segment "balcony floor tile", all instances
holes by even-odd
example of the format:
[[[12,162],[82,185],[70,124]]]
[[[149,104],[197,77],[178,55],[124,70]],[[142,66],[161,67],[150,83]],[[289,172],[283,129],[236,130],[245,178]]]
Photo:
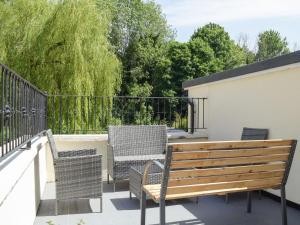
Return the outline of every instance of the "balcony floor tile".
[[[167,223],[170,225],[281,225],[281,209],[279,203],[265,196],[260,201],[255,194],[253,198],[253,212],[250,214],[246,213],[246,197],[244,193],[230,195],[228,204],[226,204],[223,196],[200,197],[198,205],[193,198],[175,201],[171,201],[167,203],[166,213]],[[35,225],[47,225],[50,221],[56,225],[77,225],[82,220],[85,225],[139,225],[140,214],[139,205],[139,201],[134,198],[130,201],[128,190],[128,184],[124,183],[117,184],[117,192],[112,192],[112,186],[104,184],[103,208],[103,213],[97,213],[99,210],[99,200],[74,200],[61,202],[59,208],[59,216],[54,216],[55,192],[55,188],[53,183],[48,183],[35,221]],[[159,214],[158,205],[151,201],[148,201],[147,216],[147,224],[156,225],[159,221]],[[298,225],[300,220],[300,211],[293,208],[288,208],[288,213],[289,225]]]

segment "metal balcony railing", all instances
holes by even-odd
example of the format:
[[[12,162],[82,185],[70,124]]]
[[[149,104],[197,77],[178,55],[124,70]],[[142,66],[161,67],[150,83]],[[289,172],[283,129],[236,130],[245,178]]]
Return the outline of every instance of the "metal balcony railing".
[[[26,143],[29,145],[31,139],[41,132],[46,129],[47,125],[46,115],[47,105],[47,97],[44,93],[4,65],[0,64],[0,72],[1,80],[0,78],[1,94],[0,100],[1,108],[0,113],[1,117],[0,144],[0,158],[5,156]]]
[[[56,134],[75,134],[106,133],[109,125],[143,125],[164,124],[171,128],[184,130],[192,133],[201,129],[205,129],[205,112],[206,98],[172,97],[147,97],[115,96],[111,97],[103,96],[52,95],[48,95],[5,66],[0,63],[0,84],[1,88],[0,97],[0,114],[1,118],[0,122],[1,126],[0,135],[0,159],[27,143],[27,148],[31,144],[31,140],[49,128]]]
[[[56,134],[89,133],[106,133],[108,125],[143,125],[164,124],[171,128],[181,129],[189,132],[193,132],[200,129],[205,129],[204,118],[204,109],[206,98],[172,97],[143,97],[121,96],[108,97],[100,96],[83,96],[61,95],[48,96],[48,125]],[[201,121],[195,121],[196,118]]]

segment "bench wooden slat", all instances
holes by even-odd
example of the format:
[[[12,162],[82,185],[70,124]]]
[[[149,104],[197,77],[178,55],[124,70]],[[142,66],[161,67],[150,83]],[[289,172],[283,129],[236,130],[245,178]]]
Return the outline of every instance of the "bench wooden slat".
[[[194,196],[200,196],[208,191],[214,191],[214,194],[221,194],[225,193],[238,191],[243,190],[259,190],[263,188],[277,188],[281,183],[282,179],[280,177],[278,178],[264,179],[233,182],[227,182],[215,183],[199,185],[191,185],[176,187],[168,187],[167,192],[166,199],[169,200],[171,195],[173,198],[177,198],[182,195],[192,196],[196,193],[198,194]],[[153,185],[144,185],[143,190],[154,199],[159,199],[160,195],[160,184],[155,184]]]
[[[185,151],[206,150],[228,149],[241,148],[260,148],[265,147],[286,146],[291,146],[292,142],[292,140],[252,140],[250,141],[233,141],[211,142],[204,142],[182,143],[176,143],[168,144],[173,147],[173,151],[180,151],[184,150]]]
[[[278,162],[280,163],[272,164],[250,165],[245,166],[223,167],[215,168],[197,169],[193,169],[175,170],[170,172],[170,179],[177,178],[193,177],[198,176],[206,176],[219,175],[240,174],[238,173],[265,172],[276,171],[285,169],[285,163],[283,162]]]
[[[257,156],[269,155],[280,154],[285,154],[289,153],[290,149],[290,147],[273,147],[271,148],[266,148],[246,149],[224,150],[223,151],[215,150],[209,150],[197,151],[189,152],[191,151],[183,152],[174,152],[172,156],[172,160],[184,160],[202,158],[223,158],[236,157]]]
[[[282,179],[284,174],[284,170],[280,170],[282,171],[263,172],[257,173],[246,173],[242,174],[226,175],[214,176],[200,177],[196,177],[181,179],[183,178],[177,179],[170,179],[167,186],[172,187],[177,186],[192,185],[197,184],[214,183],[230,181],[238,181],[249,180],[262,179],[267,178],[278,177]]]
[[[242,188],[246,188],[250,187],[254,188],[256,186],[265,185],[269,185],[269,188],[274,187],[274,185],[280,184],[282,180],[282,178],[278,177],[279,178],[275,177],[270,179],[248,180],[244,181],[229,182],[225,182],[206,184],[200,184],[187,186],[173,187],[168,187],[167,190],[167,194],[175,194],[191,192],[199,191],[203,191],[215,189],[215,190],[220,189]]]
[[[250,187],[246,188],[235,188],[220,190],[209,190],[205,191],[188,193],[178,194],[167,195],[166,198],[168,200],[179,199],[186,198],[203,196],[216,195],[224,195],[229,193],[240,192],[250,191],[257,190],[261,190],[269,188],[269,186],[267,185],[261,185],[263,186],[258,186],[251,188]],[[281,184],[275,184],[275,187],[279,186]],[[155,201],[159,200],[159,195],[158,197],[157,195],[158,199]]]
[[[193,160],[176,161],[172,161],[171,163],[171,167],[172,169],[185,168],[208,167],[221,166],[238,165],[255,164],[262,163],[266,163],[280,161],[287,161],[288,157],[288,154],[282,154],[278,155],[261,156],[245,157],[230,158],[214,159]]]

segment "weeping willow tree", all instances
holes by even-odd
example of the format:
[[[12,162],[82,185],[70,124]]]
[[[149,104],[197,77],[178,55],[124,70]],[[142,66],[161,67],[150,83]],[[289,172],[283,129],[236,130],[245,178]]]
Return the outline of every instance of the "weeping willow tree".
[[[120,85],[120,64],[113,52],[107,39],[109,24],[109,18],[104,10],[97,7],[95,0],[63,0],[59,1],[39,0],[32,1],[26,0],[9,0],[0,2],[0,61],[16,71],[41,89],[52,95],[61,95],[110,96],[114,95]],[[96,120],[99,116],[107,122],[110,116],[111,98],[105,98],[102,103],[105,112],[98,107],[91,107],[90,104],[97,104],[91,101],[87,101],[80,98],[68,100],[62,107],[63,99],[59,97],[49,101],[50,107],[48,108],[50,120],[54,122],[52,128],[62,130],[72,124],[74,130],[84,129],[79,124],[95,123],[88,116],[88,112],[93,115]],[[99,125],[104,123],[102,119]],[[60,120],[54,118],[61,118]]]

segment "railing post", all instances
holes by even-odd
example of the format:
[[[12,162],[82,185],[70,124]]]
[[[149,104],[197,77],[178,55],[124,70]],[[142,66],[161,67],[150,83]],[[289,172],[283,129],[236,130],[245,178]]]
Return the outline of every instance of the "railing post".
[[[195,112],[195,108],[193,100],[194,99],[190,100],[189,98],[188,103],[189,104],[191,108],[190,112],[191,110],[190,117],[190,125],[191,123],[190,127],[191,125],[190,130],[192,131],[190,131],[193,135],[195,128],[195,115],[194,117]]]
[[[44,107],[43,105],[44,109],[44,120],[43,122],[44,130],[47,130],[48,128],[48,97],[49,97],[45,91],[44,100]]]
[[[205,102],[206,98],[203,98],[202,101],[202,129],[205,129]],[[198,113],[199,115],[199,112]]]

